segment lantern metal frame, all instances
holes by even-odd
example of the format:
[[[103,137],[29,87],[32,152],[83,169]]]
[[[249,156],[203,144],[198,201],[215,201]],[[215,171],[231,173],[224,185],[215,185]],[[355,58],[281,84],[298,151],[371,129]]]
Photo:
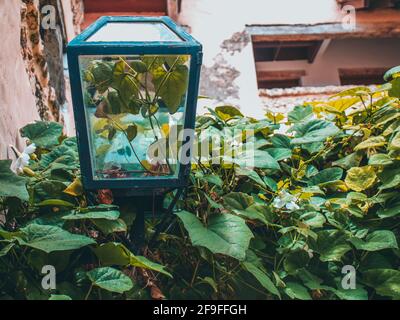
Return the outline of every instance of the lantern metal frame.
[[[179,164],[179,172],[177,177],[165,177],[165,176],[146,178],[105,179],[101,180],[94,179],[93,174],[86,115],[83,96],[79,62],[79,56],[105,55],[191,55],[188,87],[184,118],[184,129],[194,129],[195,125],[196,110],[201,66],[202,62],[202,45],[172,20],[168,17],[135,17],[121,16],[117,17],[105,16],[99,19],[69,43],[67,47],[68,62],[75,122],[80,159],[82,181],[85,187],[90,190],[104,189],[121,190],[130,189],[133,193],[159,189],[172,189],[186,186],[190,170],[190,164]],[[88,39],[108,23],[162,23],[183,41],[151,41],[111,42],[85,41]],[[193,143],[189,141],[181,144]]]

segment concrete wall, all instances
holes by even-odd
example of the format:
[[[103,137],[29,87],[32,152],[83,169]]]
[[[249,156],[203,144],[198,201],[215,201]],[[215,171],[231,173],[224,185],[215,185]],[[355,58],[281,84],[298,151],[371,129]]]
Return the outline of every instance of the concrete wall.
[[[248,0],[244,1],[234,0],[184,0],[179,22],[190,26],[192,35],[202,42],[204,49],[204,66],[202,78],[202,94],[209,95],[240,106],[246,114],[257,117],[261,117],[265,114],[258,92],[255,66],[251,42],[246,34],[240,34],[245,28],[246,24],[303,24],[338,21],[339,13],[336,0]],[[199,108],[201,113],[203,105],[209,106],[212,102],[205,100],[201,100]]]
[[[389,68],[400,64],[400,39],[342,39],[326,41],[323,47],[313,63],[309,63],[306,61],[286,61],[264,62],[257,63],[257,69],[261,71],[264,70],[272,71],[277,70],[281,71],[286,70],[306,70],[306,76],[302,77],[302,86],[309,86],[341,85],[338,72],[338,68]]]
[[[20,35],[21,24],[20,7],[20,1],[0,0],[0,41],[1,45],[0,56],[0,158],[3,159],[9,157],[8,144],[16,145],[21,148],[21,140],[19,137],[18,129],[27,123],[39,118],[35,102],[35,98],[30,84],[28,75],[26,71],[26,66],[21,54]]]

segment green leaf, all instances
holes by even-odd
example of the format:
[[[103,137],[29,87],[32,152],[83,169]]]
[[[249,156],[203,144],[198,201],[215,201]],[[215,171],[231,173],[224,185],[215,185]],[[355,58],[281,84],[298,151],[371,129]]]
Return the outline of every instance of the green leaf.
[[[391,97],[393,97],[400,98],[400,78],[396,78],[391,81],[392,88],[388,91],[388,95]]]
[[[54,207],[61,207],[72,208],[76,206],[74,204],[67,201],[56,199],[49,199],[40,202],[36,205],[39,207],[45,207],[49,206]]]
[[[250,239],[254,236],[242,218],[229,214],[217,214],[213,215],[209,218],[207,226],[204,226],[203,224],[196,216],[189,212],[185,211],[181,211],[176,213],[183,223],[185,228],[188,232],[193,246],[200,246],[205,247],[214,253],[218,253],[227,255],[242,261],[245,259],[247,248],[248,250]]]
[[[343,170],[340,168],[328,168],[319,172],[310,179],[308,185],[310,186],[319,185],[323,185],[326,183],[339,180],[341,179],[343,174]]]
[[[33,224],[30,224],[26,227],[20,229],[24,234],[16,238],[20,245],[34,248],[49,253],[55,251],[64,251],[77,249],[94,243],[96,242],[92,239],[82,235],[73,234],[57,226],[53,226]]]
[[[400,214],[400,203],[396,203],[391,206],[386,206],[382,208],[381,208],[377,211],[377,215],[381,218],[388,218],[396,216]]]
[[[266,225],[274,225],[274,216],[271,210],[268,206],[256,203],[250,206],[244,210],[239,210],[235,209],[234,212],[243,217],[252,220],[256,220],[261,222],[265,224]]]
[[[131,279],[119,270],[109,267],[103,267],[101,268],[97,268],[87,272],[87,277],[91,280],[92,284],[110,292],[114,292],[122,294],[122,293],[130,290],[134,287]]]
[[[163,101],[166,105],[170,113],[170,114],[174,114],[178,109],[181,103],[182,99],[186,93],[188,82],[188,68],[184,65],[178,65],[171,71],[167,72],[161,67],[156,69],[153,73],[153,82],[156,90]]]
[[[63,128],[62,124],[56,122],[36,121],[35,123],[29,124],[22,128],[20,131],[22,137],[26,137],[38,147],[49,148],[59,144],[59,139],[62,134]]]
[[[127,112],[131,111],[131,109],[126,107],[132,99],[136,99],[138,95],[138,90],[139,84],[137,80],[131,76],[129,75],[125,75],[120,81],[117,86],[116,89],[118,89],[118,93],[120,98],[123,102],[122,106],[121,107],[121,111]]]
[[[126,133],[129,141],[132,141],[137,135],[137,126],[135,125],[129,125],[127,129],[126,128]]]
[[[347,300],[368,300],[368,292],[363,288],[362,288],[358,285],[356,289],[344,289],[340,288],[337,290],[331,290],[340,298],[338,299]]]
[[[391,269],[372,269],[363,273],[363,281],[369,286],[375,289],[378,294],[382,296],[386,296],[398,300],[400,299],[400,271]]]
[[[336,97],[357,96],[365,96],[370,94],[371,93],[371,89],[365,86],[359,86],[349,89],[345,90],[331,97],[331,98]]]
[[[318,237],[317,240],[311,240],[311,248],[315,251],[320,254],[320,260],[324,262],[331,261],[340,261],[343,255],[352,249],[346,240],[347,240],[344,234],[337,230],[324,230],[317,233]]]
[[[280,164],[266,151],[257,149],[252,152],[244,152],[239,154],[233,159],[231,161],[236,164],[240,166],[245,168],[252,167],[263,169],[271,169],[280,170]]]
[[[49,299],[50,300],[72,300],[72,298],[67,295],[64,295],[52,294]]]
[[[242,263],[243,267],[254,276],[261,285],[271,293],[279,297],[280,297],[279,291],[278,290],[267,274],[258,268],[252,263],[246,261]]]
[[[216,185],[216,186],[221,187],[223,186],[223,182],[221,178],[217,175],[207,174],[209,175],[205,175],[200,178],[206,181],[209,183]]]
[[[305,287],[297,283],[293,282],[287,282],[284,290],[287,295],[291,298],[293,299],[306,300],[312,300],[311,296],[310,295]]]
[[[393,77],[394,76],[398,74],[400,74],[400,66],[395,66],[397,67],[394,67],[390,69],[385,73],[384,77],[383,77],[385,81],[390,81]]]
[[[231,120],[230,119],[238,117],[242,118],[243,116],[243,114],[236,108],[232,106],[218,106],[215,108],[215,112],[222,120],[227,121]]]
[[[62,193],[66,189],[67,185],[59,181],[55,180],[43,180],[45,181],[41,181],[35,185],[33,189],[33,193],[35,201],[40,202],[45,200],[58,199],[62,197],[67,197],[72,198],[66,194]]]
[[[371,137],[364,141],[358,144],[354,149],[356,151],[372,148],[375,148],[383,146],[386,144],[386,141],[384,137],[380,136],[373,136],[375,137]]]
[[[234,209],[240,210],[244,210],[248,207],[254,203],[254,201],[253,197],[241,192],[233,192],[228,194],[223,197],[225,204]]]
[[[395,151],[400,150],[400,132],[397,132],[394,136],[390,141],[389,143],[388,150],[393,150]],[[400,113],[399,114],[400,116]]]
[[[12,161],[10,160],[0,160],[0,197],[16,197],[24,201],[29,201],[29,195],[26,187],[27,179],[19,176],[12,172],[10,168]]]
[[[277,161],[280,161],[286,159],[291,158],[292,154],[292,150],[291,149],[283,148],[270,148],[265,150]]]
[[[277,192],[278,189],[277,182],[270,177],[266,176],[264,176],[263,179],[264,182],[269,189],[275,192]]]
[[[115,265],[122,266],[128,266],[130,262],[130,257],[131,253],[123,244],[114,242],[108,242],[101,245],[93,249],[93,250],[100,261],[102,265],[109,266]]]
[[[131,254],[130,259],[130,265],[137,267],[148,269],[161,273],[168,276],[168,277],[172,278],[171,274],[165,270],[165,267],[157,263],[151,261],[145,257],[143,256],[138,256]]]
[[[363,167],[354,167],[348,170],[345,180],[346,185],[351,189],[358,192],[363,191],[373,186],[376,180],[377,176],[373,167],[371,166],[365,166]]]
[[[97,207],[99,208],[94,207],[93,208],[84,213],[80,213],[76,211],[72,211],[72,212],[62,217],[65,220],[72,220],[97,219],[116,220],[120,217],[120,212],[117,210],[107,210],[107,208]]]
[[[121,66],[119,63],[115,64],[111,62],[98,61],[94,61],[89,67],[85,74],[85,81],[86,81],[94,85],[99,92],[99,93],[103,93],[112,85],[113,79],[114,67],[120,70]]]
[[[302,222],[306,224],[312,228],[319,228],[323,226],[326,221],[324,215],[318,212],[307,212],[300,216],[300,218],[302,221]]]
[[[394,249],[398,249],[398,245],[397,242],[396,237],[392,231],[386,230],[379,230],[373,232],[367,236],[364,240],[354,237],[349,239],[349,240],[358,250],[375,251],[392,248]]]
[[[292,145],[303,144],[307,144],[317,142],[321,142],[325,141],[329,137],[337,135],[340,131],[336,126],[336,125],[331,122],[323,120],[317,119],[313,119],[306,122],[302,122],[295,125],[290,130],[296,132],[295,137],[291,142]]]
[[[1,237],[6,240],[11,240],[22,235],[22,233],[21,231],[17,231],[11,232],[5,230],[0,227],[0,237]]]
[[[44,169],[50,167],[54,167],[58,164],[64,164],[63,168],[68,169],[75,169],[78,165],[78,155],[76,141],[71,141],[67,142],[64,140],[62,144],[52,149],[52,151],[46,154],[42,154],[40,161],[39,160],[40,167]]]
[[[301,122],[310,118],[313,114],[313,110],[312,106],[309,105],[305,106],[299,105],[301,106],[295,106],[293,110],[288,113],[288,118],[289,122],[294,123],[296,123]]]
[[[369,159],[368,165],[373,166],[385,166],[393,164],[393,160],[391,159],[389,155],[385,154],[373,154]]]
[[[163,274],[168,276],[172,278],[171,274],[165,270],[165,267],[157,263],[151,261],[145,257],[135,255],[121,243],[109,242],[110,243],[103,244],[94,249],[95,254],[99,259],[103,265],[109,266],[113,265],[126,266],[130,265],[136,267],[152,270]]]
[[[235,170],[236,175],[240,177],[240,176],[244,176],[249,178],[249,179],[253,181],[260,186],[265,188],[266,186],[264,182],[261,178],[256,171],[247,169],[246,168],[236,167]]]
[[[15,246],[15,243],[10,243],[8,244],[0,250],[0,258],[7,255],[11,249]]]
[[[284,261],[284,268],[287,273],[291,275],[295,275],[298,270],[303,268],[307,266],[310,259],[310,258],[307,252],[303,250],[297,250],[288,254],[285,260]]]
[[[292,148],[291,143],[291,141],[289,137],[285,135],[281,134],[275,134],[270,138],[273,145],[273,147],[277,148],[290,149]]]
[[[383,190],[396,187],[400,185],[400,168],[395,168],[393,169],[386,169],[378,175],[380,180],[382,184],[379,187],[380,190]]]
[[[124,220],[120,219],[114,220],[100,219],[96,219],[92,221],[96,226],[104,235],[108,235],[112,233],[121,232],[126,232],[128,228]]]
[[[362,159],[362,154],[358,152],[354,152],[340,159],[333,162],[332,165],[333,166],[337,166],[347,170],[353,167],[357,167],[359,166]]]
[[[136,72],[141,73],[146,73],[148,70],[147,65],[143,62],[139,60],[135,60],[131,62],[130,65]]]

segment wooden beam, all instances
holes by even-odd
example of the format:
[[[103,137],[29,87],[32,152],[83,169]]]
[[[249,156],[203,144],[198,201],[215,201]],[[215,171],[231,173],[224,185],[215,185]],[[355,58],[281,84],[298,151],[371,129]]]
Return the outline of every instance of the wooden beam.
[[[377,76],[385,74],[385,73],[389,68],[390,70],[390,66],[382,68],[339,68],[338,70],[340,75],[346,76],[349,77],[362,75],[369,76]]]
[[[81,29],[83,30],[85,29],[99,18],[102,16],[163,16],[166,14],[163,12],[95,12],[93,13],[85,13],[84,20],[84,21],[81,25]]]
[[[365,38],[395,38],[400,37],[400,24],[397,22],[370,23],[360,22],[354,31],[350,31],[343,28],[341,23],[333,23],[309,25],[248,25],[246,28],[252,38],[253,43],[263,42],[284,41],[313,41],[327,39]],[[400,12],[398,12],[398,17],[400,20]]]
[[[167,0],[116,0],[84,0],[85,12],[167,12]]]
[[[363,9],[368,7],[370,3],[369,2],[371,1],[367,0],[337,0],[338,4],[342,6],[349,5],[353,6],[356,9]]]
[[[279,71],[257,71],[257,77],[258,81],[263,81],[282,80],[290,80],[299,79],[304,76],[306,75],[306,74],[305,70],[283,70]]]

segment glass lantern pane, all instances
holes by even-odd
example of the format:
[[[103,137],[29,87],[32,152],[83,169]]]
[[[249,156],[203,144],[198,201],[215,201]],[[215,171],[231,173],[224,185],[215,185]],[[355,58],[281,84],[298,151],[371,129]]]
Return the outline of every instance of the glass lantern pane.
[[[163,23],[157,22],[133,22],[129,23],[123,22],[110,22],[105,25],[93,35],[86,40],[88,42],[136,42],[134,41],[145,42],[159,41],[170,42],[183,41],[182,39]]]
[[[123,179],[137,179],[163,177],[178,178],[179,164],[178,157],[182,143],[178,136],[179,131],[183,129],[184,123],[189,77],[190,55],[146,55],[144,56],[81,56],[79,60],[81,72],[85,114],[87,123],[90,149],[90,158],[92,162],[94,180]]]

